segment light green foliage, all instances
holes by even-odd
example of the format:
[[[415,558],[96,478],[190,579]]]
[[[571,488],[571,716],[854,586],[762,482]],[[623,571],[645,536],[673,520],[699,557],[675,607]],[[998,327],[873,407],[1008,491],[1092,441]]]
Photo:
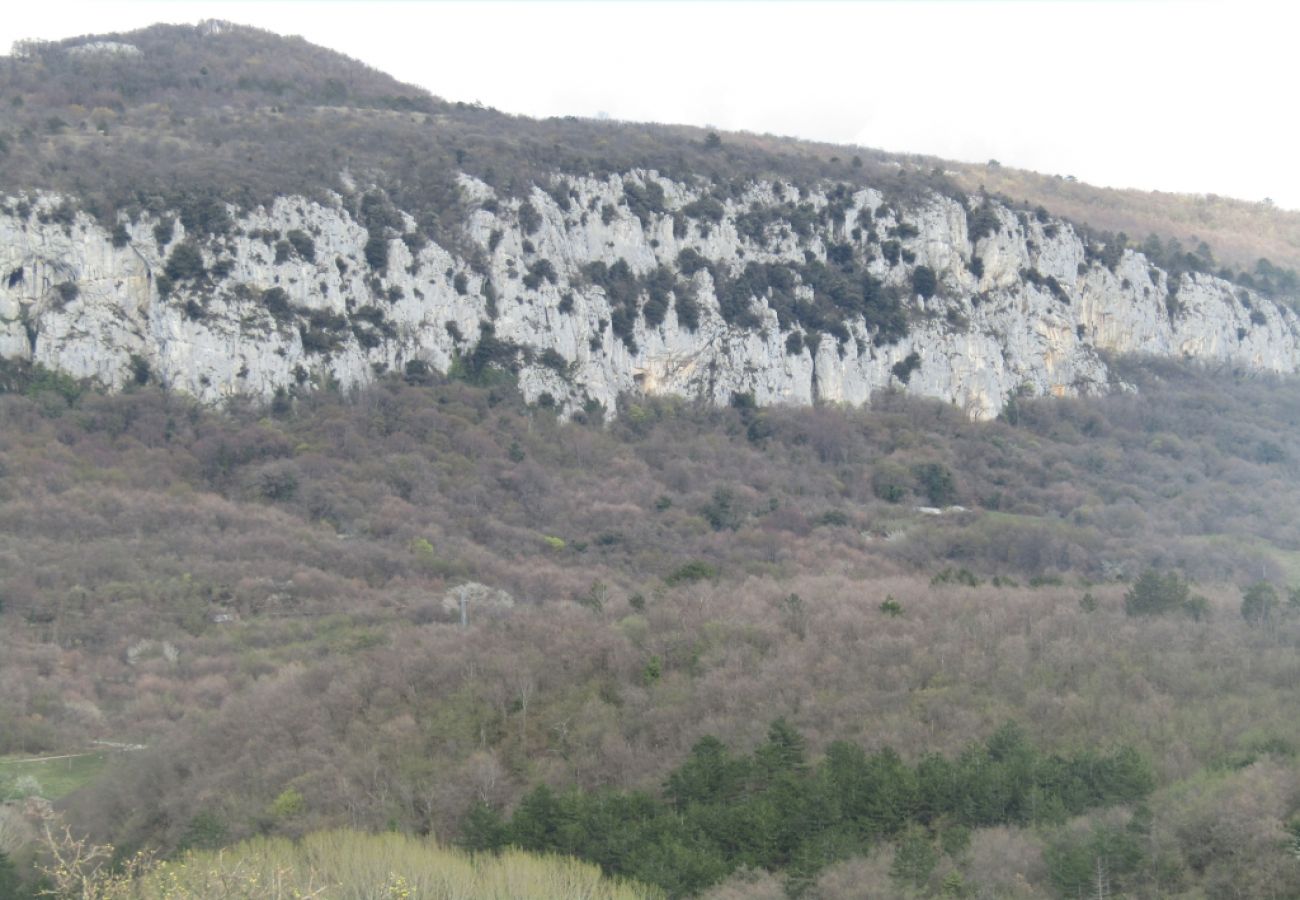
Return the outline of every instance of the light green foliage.
[[[192,851],[175,860],[159,863],[132,883],[94,878],[85,897],[100,900],[301,900],[305,898],[368,898],[372,900],[474,900],[506,897],[521,900],[557,900],[582,897],[591,900],[652,900],[662,896],[657,890],[603,876],[597,866],[562,857],[543,857],[511,849],[497,855],[472,856],[414,836],[339,830],[311,833],[296,842],[281,838],[258,838],[218,851]]]
[[[408,547],[417,568],[431,576],[449,578],[464,574],[464,566],[455,560],[440,556],[433,544],[426,538],[417,537],[411,540]]]
[[[643,680],[646,685],[651,685],[658,681],[661,677],[663,668],[662,659],[658,656],[652,656],[646,663],[643,674]]]
[[[305,811],[306,805],[303,795],[297,789],[289,788],[280,793],[271,803],[268,808],[268,812],[277,819],[289,819],[300,815]]]
[[[22,774],[14,778],[5,791],[5,800],[23,800],[34,797],[42,797],[45,793],[39,781],[32,774]]]
[[[0,757],[0,802],[9,799],[20,799],[26,796],[40,796],[50,800],[58,800],[95,779],[103,770],[111,754],[107,753],[84,753],[71,755],[61,759],[40,760],[40,757],[16,756]],[[34,758],[39,761],[26,761]]]

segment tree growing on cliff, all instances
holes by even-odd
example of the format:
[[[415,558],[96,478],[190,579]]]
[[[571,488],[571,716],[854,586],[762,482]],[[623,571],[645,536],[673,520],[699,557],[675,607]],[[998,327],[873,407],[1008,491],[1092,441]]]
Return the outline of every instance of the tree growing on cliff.
[[[382,229],[376,229],[371,231],[364,249],[364,254],[367,264],[373,269],[381,271],[387,267],[389,245],[387,238]]]
[[[917,267],[914,271],[912,280],[914,292],[925,299],[931,298],[937,290],[937,278],[935,272],[930,267],[922,265]]]
[[[201,250],[195,244],[188,242],[180,244],[173,249],[166,263],[164,271],[167,277],[174,282],[199,278],[205,274],[205,270]]]

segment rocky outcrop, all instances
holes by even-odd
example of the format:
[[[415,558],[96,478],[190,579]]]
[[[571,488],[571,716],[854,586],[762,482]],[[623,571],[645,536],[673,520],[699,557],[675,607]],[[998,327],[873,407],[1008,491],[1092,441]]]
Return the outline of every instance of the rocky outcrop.
[[[351,388],[391,371],[454,370],[497,364],[516,370],[523,395],[570,413],[592,403],[612,410],[620,393],[675,394],[721,402],[749,393],[757,403],[868,402],[873,392],[891,386],[958,404],[976,418],[994,417],[1012,392],[1074,396],[1109,389],[1105,353],[1147,352],[1274,372],[1294,372],[1300,364],[1300,323],[1290,308],[1207,274],[1166,275],[1139,253],[1092,246],[1067,223],[1020,213],[990,202],[929,195],[904,207],[873,191],[759,182],[732,196],[636,171],[620,178],[559,178],[520,201],[462,175],[462,201],[471,209],[453,247],[421,237],[413,217],[394,209],[378,225],[356,196],[320,203],[284,196],[269,207],[231,213],[233,224],[215,234],[189,233],[171,214],[105,224],[75,210],[75,199],[46,195],[8,198],[0,215],[0,357],[25,359],[114,387],[147,377],[210,402],[240,394],[266,398],[330,381]]]

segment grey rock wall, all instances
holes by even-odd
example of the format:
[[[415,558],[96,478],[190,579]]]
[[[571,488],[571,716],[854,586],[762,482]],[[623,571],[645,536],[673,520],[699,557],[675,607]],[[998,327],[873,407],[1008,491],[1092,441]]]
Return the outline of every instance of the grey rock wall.
[[[762,183],[726,202],[721,222],[682,216],[702,189],[641,172],[604,179],[568,178],[528,198],[541,221],[530,234],[520,226],[518,201],[468,177],[460,177],[465,201],[472,208],[457,248],[404,240],[394,230],[383,271],[366,265],[367,232],[338,197],[332,205],[281,197],[271,207],[235,213],[235,229],[225,237],[193,237],[177,222],[170,240],[160,247],[151,217],[123,223],[129,239],[115,245],[111,228],[80,213],[69,226],[52,220],[62,197],[34,195],[26,218],[9,197],[0,216],[0,352],[119,388],[133,377],[132,358],[147,361],[153,378],[209,402],[238,395],[267,399],[277,390],[333,379],[346,389],[418,360],[443,373],[472,351],[488,321],[497,339],[520,346],[519,386],[531,401],[547,393],[565,413],[597,402],[611,411],[620,392],[661,392],[724,402],[751,392],[758,404],[869,401],[873,391],[892,386],[959,405],[975,419],[996,416],[1010,393],[1082,395],[1109,389],[1113,380],[1099,351],[1184,357],[1271,372],[1293,373],[1300,364],[1300,323],[1289,308],[1212,276],[1196,274],[1179,278],[1174,299],[1167,274],[1127,249],[1112,271],[1088,256],[1084,242],[1067,222],[1046,221],[993,206],[999,228],[970,241],[971,212],[950,197],[932,196],[899,210],[863,189],[848,199],[844,219],[819,222],[802,237],[787,223],[770,224],[761,243],[742,236],[736,218],[790,200],[823,210],[832,200],[825,191],[802,194],[793,185]],[[689,281],[700,306],[698,328],[681,324],[672,303],[660,325],[633,324],[633,347],[612,332],[610,302],[581,272],[588,263],[625,261],[635,274],[674,265],[687,248],[737,275],[747,263],[824,261],[831,244],[851,244],[860,267],[903,295],[910,327],[897,343],[879,343],[859,315],[839,338],[826,334],[794,351],[765,297],[753,298],[758,328],[729,325],[722,316],[712,276],[707,269],[679,279],[675,294]],[[212,275],[163,290],[165,263],[179,244],[196,242]],[[658,183],[664,210],[641,221],[624,203],[625,184]],[[853,223],[870,222],[881,236],[904,222],[902,258],[892,265]],[[916,266],[929,266],[937,274],[938,292],[928,300],[911,293]],[[295,229],[311,236],[315,260],[275,249]],[[556,278],[523,284],[531,265],[546,260]],[[894,368],[915,353],[919,360],[904,385]]]

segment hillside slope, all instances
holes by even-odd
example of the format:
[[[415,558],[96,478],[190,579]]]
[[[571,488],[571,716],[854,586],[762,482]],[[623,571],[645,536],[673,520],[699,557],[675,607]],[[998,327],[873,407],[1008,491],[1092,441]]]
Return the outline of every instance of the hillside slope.
[[[753,135],[575,120],[532,121],[437,99],[305,42],[214,22],[19,48],[0,71],[0,895],[38,891],[42,825],[65,816],[70,834],[168,858],[134,894],[262,893],[302,876],[312,893],[421,894],[432,840],[476,852],[477,873],[525,861],[507,847],[583,860],[676,897],[1300,897],[1300,654],[1300,392],[1297,365],[1294,275],[1272,264],[1227,270],[1177,227],[1141,241],[1135,205],[1104,226],[1050,213],[1025,172],[1009,199],[979,191],[979,168]],[[1080,202],[1102,194],[1062,181]]]
[[[956,181],[972,192],[982,187],[997,194],[1023,200],[1028,204],[1043,205],[1057,214],[1100,230],[1124,232],[1142,241],[1152,233],[1181,242],[1187,249],[1195,249],[1203,242],[1212,249],[1212,256],[1222,263],[1254,273],[1271,266],[1294,269],[1300,265],[1300,211],[1283,209],[1265,201],[1251,202],[1211,194],[1197,195],[1095,187],[1067,176],[1039,174],[1004,166],[942,163]]]
[[[265,400],[327,383],[360,386],[386,371],[511,370],[527,398],[572,413],[613,410],[619,393],[672,393],[725,403],[742,394],[759,403],[865,402],[886,386],[943,399],[981,419],[996,415],[1011,396],[1092,394],[1112,386],[1106,355],[1138,351],[1274,372],[1294,372],[1300,362],[1300,324],[1289,305],[1295,276],[1273,266],[1247,274],[1215,268],[1210,250],[1154,241],[1131,249],[1124,238],[963,190],[946,177],[875,154],[823,158],[801,144],[576,120],[534,122],[438,100],[319,48],[245,28],[211,23],[28,47],[9,63],[1,90],[16,97],[13,145],[0,164],[8,194],[0,221],[0,353],[113,386],[153,380],[210,401],[245,394]]]
[[[973,423],[948,405],[886,392],[870,409],[713,407],[668,399],[628,402],[609,427],[563,423],[499,386],[393,376],[349,399],[322,390],[295,404],[215,410],[149,386],[106,396],[47,373],[1,370],[0,429],[0,753],[28,757],[84,752],[90,739],[149,747],[116,756],[88,787],[60,801],[75,826],[126,847],[212,847],[267,833],[288,836],[346,824],[471,840],[477,803],[512,817],[541,784],[571,804],[570,791],[641,791],[654,797],[708,735],[745,759],[762,747],[771,721],[782,716],[804,736],[810,773],[844,740],[872,755],[892,747],[911,770],[934,754],[965,760],[1012,718],[1043,753],[1069,758],[1133,747],[1156,775],[1140,896],[1195,896],[1210,884],[1247,884],[1246,896],[1293,896],[1300,877],[1283,830],[1297,816],[1295,692],[1300,625],[1300,399],[1294,381],[1119,363],[1136,392],[1089,399],[1020,401],[1003,422]],[[1024,828],[971,827],[971,857],[954,845],[933,881],[955,866],[987,896],[1077,897],[1051,885],[1043,854],[1082,832],[1052,822]],[[1129,615],[1125,596],[1149,565],[1194,579],[1195,614]],[[908,836],[886,830],[867,845],[835,844],[799,861],[804,875],[845,855],[885,852]],[[1242,617],[1242,588],[1266,577],[1276,605],[1266,626]],[[821,896],[903,896],[881,870]],[[659,864],[656,879],[692,870],[638,851],[622,860]],[[20,789],[0,763],[0,802]],[[457,596],[469,594],[468,627],[459,626]],[[784,879],[786,862],[748,858]],[[1248,827],[1221,828],[1225,805]]]

